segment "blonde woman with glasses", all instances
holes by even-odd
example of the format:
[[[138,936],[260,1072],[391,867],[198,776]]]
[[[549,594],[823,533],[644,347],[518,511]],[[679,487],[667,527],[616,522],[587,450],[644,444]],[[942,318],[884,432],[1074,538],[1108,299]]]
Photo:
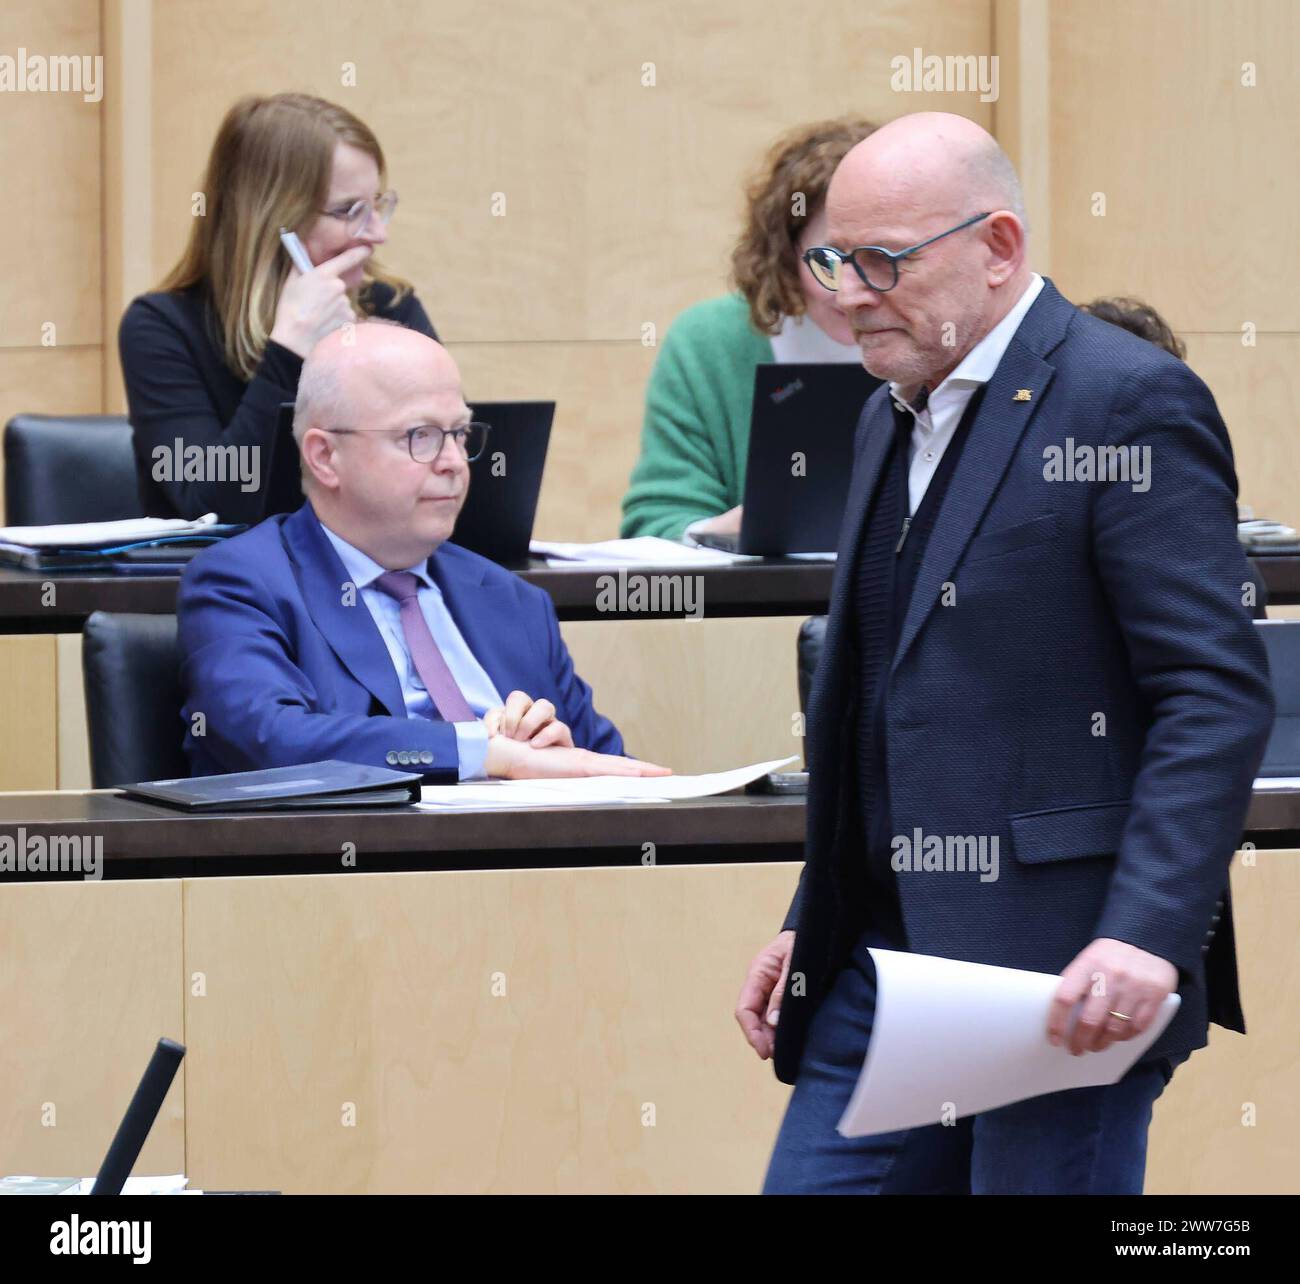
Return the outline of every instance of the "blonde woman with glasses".
[[[119,344],[135,447],[141,501],[148,515],[192,518],[214,511],[224,521],[252,524],[302,503],[296,449],[279,407],[294,402],[303,361],[317,341],[352,320],[374,315],[438,337],[410,285],[380,268],[373,255],[385,242],[398,194],[388,189],[384,155],[375,134],[347,109],[310,95],[281,94],[241,99],[228,112],[215,139],[203,185],[205,214],[195,217],[186,250],[156,291],[135,298],[121,320]],[[293,266],[279,236],[282,228],[297,234],[313,267],[304,273]]]

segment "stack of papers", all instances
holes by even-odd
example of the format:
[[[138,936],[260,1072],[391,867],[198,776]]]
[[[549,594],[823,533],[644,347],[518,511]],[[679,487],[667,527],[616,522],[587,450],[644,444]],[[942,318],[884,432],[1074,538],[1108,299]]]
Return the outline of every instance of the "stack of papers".
[[[196,520],[152,518],[137,518],[112,521],[39,526],[20,526],[0,527],[0,544],[27,549],[58,549],[75,548],[94,549],[145,542],[165,536],[173,538],[190,535],[205,536],[217,522],[217,515],[210,513]]]
[[[600,803],[660,803],[712,796],[733,790],[797,760],[794,756],[721,772],[690,776],[629,777],[617,776],[582,777],[546,780],[505,780],[444,786],[423,786],[420,809],[435,811],[564,806],[583,806]]]
[[[572,566],[622,568],[679,568],[696,569],[758,561],[756,557],[685,545],[657,537],[640,537],[587,544],[532,540],[529,551],[536,556],[545,557],[550,566]]]
[[[89,1195],[97,1178],[43,1178],[28,1176],[8,1176],[0,1179],[0,1194],[34,1194]],[[121,1193],[125,1195],[159,1195],[200,1193],[186,1190],[187,1178],[181,1174],[176,1175],[127,1177]]]

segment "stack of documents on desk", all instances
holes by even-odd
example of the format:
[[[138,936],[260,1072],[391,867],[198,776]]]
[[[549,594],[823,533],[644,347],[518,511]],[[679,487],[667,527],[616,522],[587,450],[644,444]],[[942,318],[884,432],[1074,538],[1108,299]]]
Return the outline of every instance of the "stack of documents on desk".
[[[594,568],[668,568],[699,569],[758,561],[756,557],[691,546],[655,537],[640,537],[585,544],[532,540],[529,551],[535,556],[545,557],[549,565]]]
[[[112,521],[39,526],[0,527],[0,560],[33,569],[95,569],[118,557],[140,549],[174,545],[207,544],[243,530],[243,525],[219,525],[215,514],[208,514],[196,520],[152,518],[137,518]]]
[[[721,772],[698,775],[643,777],[608,776],[537,780],[506,780],[443,786],[423,786],[420,807],[433,811],[564,806],[585,806],[600,803],[660,803],[713,796],[733,790],[797,760],[794,756]]]
[[[95,1177],[75,1178],[45,1178],[26,1176],[0,1177],[0,1195],[89,1195],[96,1181]],[[181,1174],[175,1175],[128,1177],[121,1191],[122,1195],[162,1195],[199,1193],[186,1190],[187,1178]]]

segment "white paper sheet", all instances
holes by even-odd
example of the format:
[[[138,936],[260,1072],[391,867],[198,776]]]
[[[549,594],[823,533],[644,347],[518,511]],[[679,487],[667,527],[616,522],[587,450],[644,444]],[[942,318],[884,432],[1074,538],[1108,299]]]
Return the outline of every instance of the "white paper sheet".
[[[160,537],[202,533],[205,528],[216,523],[216,514],[208,514],[196,520],[152,518],[136,518],[111,521],[39,526],[18,526],[0,527],[0,543],[25,548],[93,547],[141,542]]]
[[[1268,778],[1257,778],[1253,784],[1254,791],[1287,791],[1300,789],[1300,777],[1270,777]]]
[[[656,537],[638,537],[630,539],[615,540],[586,544],[534,540],[529,544],[532,555],[546,557],[551,566],[580,566],[588,568],[637,568],[699,569],[761,560],[755,557],[700,547],[694,547]]]
[[[1042,1094],[1117,1082],[1160,1036],[1179,1007],[1180,997],[1172,993],[1144,1034],[1101,1051],[1074,1055],[1047,1042],[1046,1025],[1059,976],[872,948],[877,977],[876,1011],[869,1046],[855,1090],[837,1128],[846,1137],[875,1135],[967,1116]]]
[[[186,1190],[187,1178],[181,1174],[174,1175],[127,1177],[120,1194],[127,1195],[163,1195],[201,1193]],[[89,1195],[95,1183],[96,1177],[81,1178],[80,1188],[72,1188],[62,1193],[66,1195]]]
[[[543,780],[496,781],[442,786],[423,786],[420,807],[427,810],[473,810],[502,807],[572,806],[598,803],[663,802],[706,797],[728,792],[798,760],[795,756],[715,773],[648,777],[601,776]]]

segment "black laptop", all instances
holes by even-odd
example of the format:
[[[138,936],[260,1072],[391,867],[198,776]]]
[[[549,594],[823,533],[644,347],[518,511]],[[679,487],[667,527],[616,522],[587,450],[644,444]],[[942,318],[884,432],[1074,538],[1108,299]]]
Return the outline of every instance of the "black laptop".
[[[527,560],[556,403],[552,401],[474,402],[470,410],[474,419],[491,425],[484,453],[470,464],[470,489],[451,538],[455,543],[505,566],[523,566]],[[268,515],[296,510],[303,502],[296,445],[292,437],[293,402],[281,403],[277,447],[268,481]]]
[[[471,477],[468,494],[451,538],[453,542],[505,566],[523,566],[527,561],[556,404],[552,401],[471,403],[473,418],[491,426],[484,453],[470,464]]]
[[[1300,777],[1300,620],[1270,620],[1255,622],[1267,652],[1276,708],[1276,716],[1258,774],[1261,778]]]
[[[700,536],[699,543],[744,554],[774,557],[795,553],[829,553],[837,548],[852,467],[855,430],[865,401],[882,383],[856,364],[759,364],[756,369],[741,530],[738,537]]]

